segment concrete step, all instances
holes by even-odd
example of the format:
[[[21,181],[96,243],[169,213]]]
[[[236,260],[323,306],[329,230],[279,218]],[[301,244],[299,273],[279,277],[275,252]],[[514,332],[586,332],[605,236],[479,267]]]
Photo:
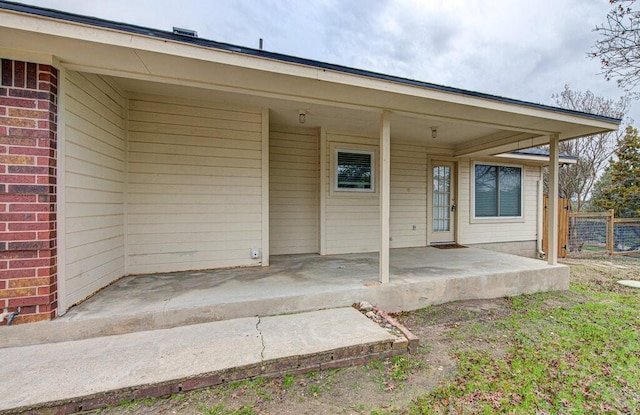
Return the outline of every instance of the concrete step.
[[[406,353],[417,348],[418,339],[383,312],[378,313],[397,327],[391,330],[382,327],[351,306],[303,313],[264,317],[250,317],[164,329],[61,342],[0,349],[0,377],[6,381],[0,383],[0,413],[44,412],[70,413],[95,409],[133,399],[164,396],[248,378],[275,376],[287,373],[301,373],[365,363],[373,359]]]

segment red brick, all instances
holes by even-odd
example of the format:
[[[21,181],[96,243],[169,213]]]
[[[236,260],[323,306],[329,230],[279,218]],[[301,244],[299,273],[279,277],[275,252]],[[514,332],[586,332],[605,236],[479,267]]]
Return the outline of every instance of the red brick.
[[[22,297],[30,297],[35,296],[37,291],[35,287],[23,287],[21,288],[0,290],[0,298],[8,299]]]
[[[49,111],[43,110],[30,109],[18,108],[12,108],[12,107],[8,109],[8,115],[11,117],[17,117],[34,119],[45,120],[49,120]]]
[[[31,323],[48,320],[51,318],[46,314],[33,314],[25,315],[19,314],[21,315],[16,316],[13,321],[13,324],[18,324]],[[17,308],[20,305],[16,305]],[[15,304],[15,300],[14,303],[12,304]]]
[[[51,245],[46,241],[19,241],[15,242],[9,242],[6,250],[22,251],[31,250],[35,250],[48,249]]]
[[[48,231],[42,232],[38,232],[37,235],[37,239],[42,241],[43,240],[54,240],[57,236],[57,232],[54,230],[50,230]]]
[[[16,251],[9,252],[5,251],[5,252],[0,251],[0,260],[4,259],[9,260],[16,259],[33,258],[37,258],[37,253],[32,251],[18,252],[14,252]]]
[[[3,144],[19,146],[32,147],[37,144],[38,140],[29,138],[14,137],[8,136],[0,136],[0,143]]]
[[[24,222],[35,221],[37,217],[35,213],[2,213],[0,216],[0,221],[13,222]]]
[[[0,203],[7,202],[12,203],[10,202],[17,203],[31,203],[37,201],[37,195],[23,194],[0,194]]]
[[[7,281],[0,281],[0,290],[2,290],[6,289],[7,283]]]
[[[9,164],[30,165],[34,164],[34,157],[24,156],[16,156],[0,155],[0,163]]]
[[[39,287],[48,285],[49,279],[47,278],[20,278],[18,279],[13,279],[8,281],[9,288],[16,288],[35,287]]]
[[[42,156],[51,157],[51,150],[46,148],[32,147],[19,147],[13,146],[9,148],[9,154],[18,155],[25,155]]]
[[[22,185],[12,184],[14,185],[9,185],[8,190],[9,193],[30,194],[47,194],[51,192],[49,186],[37,185]]]
[[[22,319],[15,319],[16,323],[55,317],[57,304],[56,230],[55,197],[56,170],[57,88],[57,70],[49,65],[10,61],[5,59],[1,63],[10,72],[3,71],[3,81],[11,81],[0,90],[0,241],[0,277],[3,281],[2,289],[23,295],[23,298],[0,298],[1,305],[12,307],[25,307]],[[35,289],[37,292],[19,292],[24,289]]]
[[[27,63],[27,78],[26,87],[29,88],[33,89],[37,88],[38,75],[37,72],[37,64],[33,63]]]
[[[21,307],[20,311],[20,315],[27,315],[34,314],[38,313],[38,310],[40,306],[32,305],[34,306],[27,306]]]
[[[37,176],[36,181],[37,184],[44,185],[51,184],[51,185],[55,184],[55,178],[48,176]]]
[[[50,259],[45,258],[43,259],[18,259],[9,261],[9,269],[30,268],[34,268],[45,267],[50,265]],[[35,252],[37,251],[32,251]]]
[[[0,105],[9,107],[32,108],[36,108],[36,102],[32,99],[26,99],[11,97],[0,97]]]
[[[9,127],[8,134],[18,136],[25,137],[42,138],[46,138],[50,137],[50,132],[46,130],[32,129],[12,127]]]
[[[45,268],[40,268],[36,270],[36,276],[39,277],[49,277],[54,274],[55,274],[55,269],[52,267],[43,267]]]
[[[52,221],[56,220],[56,216],[55,213],[51,212],[47,213],[38,213],[37,216],[37,220],[40,221],[49,222],[47,221]]]
[[[27,241],[34,240],[36,236],[36,232],[7,232],[0,234],[0,240],[7,241]]]
[[[46,222],[23,222],[25,223],[19,222],[21,223],[10,223],[8,227],[8,231],[37,231],[48,230],[51,226],[51,224]]]
[[[19,165],[15,165],[13,166],[9,166],[7,173],[14,174],[36,174],[40,175],[44,174],[45,175],[50,174],[50,169],[46,167],[41,166]]]
[[[36,177],[31,175],[32,176],[26,175],[0,175],[0,182],[7,184],[12,183],[30,184],[34,184],[36,180]]]
[[[50,212],[50,204],[43,204],[35,203],[33,204],[13,204],[9,205],[9,212]]]
[[[49,286],[41,286],[37,288],[37,295],[47,295],[51,293],[51,287]]]
[[[3,125],[11,127],[33,128],[37,128],[37,124],[35,120],[28,119],[22,118],[14,118],[6,116],[4,117],[0,117],[0,125]]]
[[[22,88],[26,87],[26,67],[25,62],[15,61],[14,64],[14,87]]]
[[[13,61],[11,60],[6,59],[2,59],[2,66],[1,70],[2,74],[2,85],[5,86],[13,86]]]
[[[56,265],[57,248],[53,245],[50,249],[46,249],[42,250],[39,251],[39,258],[46,258],[44,257],[50,258],[51,264],[51,266],[55,267]],[[55,269],[51,272],[55,274]],[[54,241],[56,240],[51,240]]]
[[[52,99],[52,94],[47,91],[29,90],[17,88],[12,88],[14,89],[9,89],[9,96],[12,97],[20,98],[41,99]]]

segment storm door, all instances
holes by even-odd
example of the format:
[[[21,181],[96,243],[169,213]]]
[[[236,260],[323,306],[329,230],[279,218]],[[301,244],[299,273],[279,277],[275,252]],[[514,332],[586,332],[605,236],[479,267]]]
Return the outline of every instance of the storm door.
[[[432,187],[431,226],[430,243],[441,243],[454,242],[455,238],[455,215],[456,205],[455,197],[454,162],[434,161],[432,164]]]

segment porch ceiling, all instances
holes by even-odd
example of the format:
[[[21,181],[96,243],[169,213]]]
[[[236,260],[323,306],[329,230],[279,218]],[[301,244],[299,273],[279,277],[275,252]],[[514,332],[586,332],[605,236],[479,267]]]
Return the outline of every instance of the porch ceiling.
[[[321,68],[305,62],[295,62],[233,50],[216,48],[154,36],[150,28],[149,35],[0,9],[0,53],[11,58],[59,64],[67,68],[110,76],[127,91],[203,99],[270,109],[271,124],[298,125],[298,109],[308,113],[306,126],[378,136],[381,110],[390,111],[392,138],[420,142],[454,156],[489,155],[548,143],[550,134],[558,134],[562,140],[618,129],[615,120],[587,116],[511,100],[405,82],[398,78],[370,76],[363,72]],[[438,127],[437,139],[431,138],[431,127]]]
[[[358,109],[298,100],[276,98],[215,90],[118,77],[113,77],[114,81],[125,90],[129,92],[205,100],[240,106],[270,108],[270,124],[275,125],[314,128],[323,127],[330,131],[347,132],[374,136],[379,136],[380,112],[370,109]],[[424,144],[453,153],[456,146],[460,146],[494,134],[498,134],[501,130],[487,126],[474,125],[463,122],[444,121],[435,117],[424,116],[419,118],[391,112],[392,138]],[[304,125],[299,124],[298,115],[300,110],[306,111],[307,117]],[[438,127],[437,139],[432,138],[431,127]]]

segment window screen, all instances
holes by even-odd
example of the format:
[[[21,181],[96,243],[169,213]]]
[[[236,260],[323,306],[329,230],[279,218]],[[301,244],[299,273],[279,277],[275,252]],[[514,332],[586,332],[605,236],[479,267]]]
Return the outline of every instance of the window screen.
[[[336,164],[336,190],[373,191],[373,152],[348,151],[338,150]]]

